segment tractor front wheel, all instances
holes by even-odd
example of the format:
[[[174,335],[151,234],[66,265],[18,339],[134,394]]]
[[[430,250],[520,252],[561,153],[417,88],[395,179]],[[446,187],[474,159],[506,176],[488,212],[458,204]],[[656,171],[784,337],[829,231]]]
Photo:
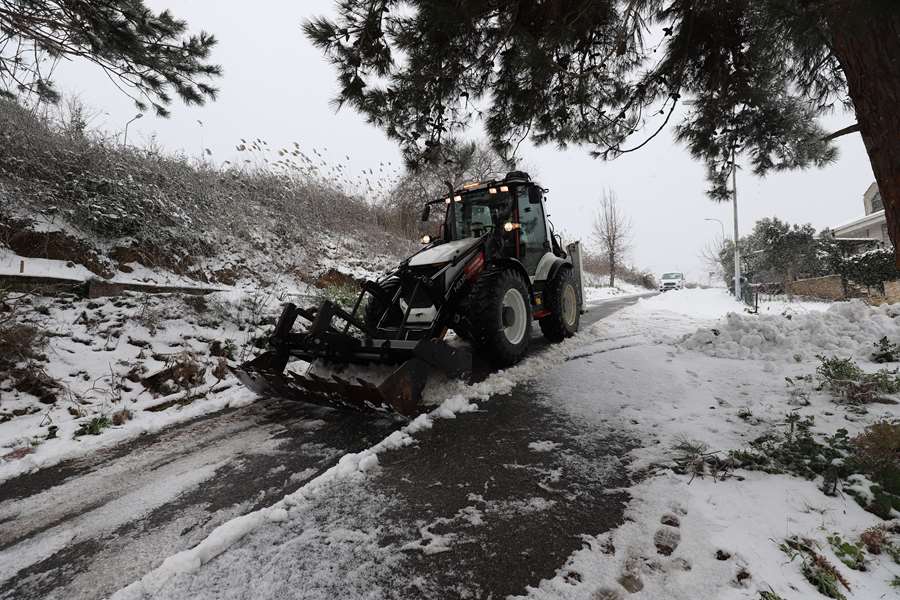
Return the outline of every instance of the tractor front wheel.
[[[577,332],[579,325],[581,308],[579,304],[575,278],[572,269],[563,267],[558,273],[554,279],[548,283],[544,293],[545,305],[550,314],[539,320],[540,327],[545,338],[552,343],[557,343],[572,336]]]
[[[527,352],[531,334],[531,303],[528,288],[522,277],[515,270],[489,270],[482,274],[472,290],[468,304],[469,309],[468,322],[470,327],[468,332],[477,349],[489,359],[497,367],[508,367],[520,361]]]

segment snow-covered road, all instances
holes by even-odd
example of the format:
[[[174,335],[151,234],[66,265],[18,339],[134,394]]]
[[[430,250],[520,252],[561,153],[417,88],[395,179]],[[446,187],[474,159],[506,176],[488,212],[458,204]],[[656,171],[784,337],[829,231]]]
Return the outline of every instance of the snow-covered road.
[[[371,446],[399,425],[389,420],[371,421],[355,415],[301,406],[282,407],[259,403],[184,423],[127,444],[13,479],[0,487],[0,598],[102,598],[138,578],[169,554],[192,547],[225,521],[272,503],[333,465],[342,455]]]

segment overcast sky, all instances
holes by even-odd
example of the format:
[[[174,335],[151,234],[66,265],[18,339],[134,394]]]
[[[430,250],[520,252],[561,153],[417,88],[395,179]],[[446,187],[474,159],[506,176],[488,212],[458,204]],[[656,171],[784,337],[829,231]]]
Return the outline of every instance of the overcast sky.
[[[163,147],[198,157],[203,147],[211,148],[215,161],[234,159],[240,138],[262,138],[275,148],[298,142],[307,152],[316,147],[335,163],[347,161],[357,173],[389,159],[396,166],[401,160],[396,145],[349,108],[336,112],[329,102],[337,90],[333,69],[300,32],[303,19],[333,12],[334,0],[272,0],[250,3],[233,0],[148,0],[150,7],[171,9],[176,16],[187,19],[193,32],[202,28],[220,39],[212,58],[223,67],[224,76],[216,83],[221,90],[219,100],[199,108],[173,104],[171,117],[164,120],[148,114],[129,127],[129,142],[145,143],[154,136]],[[551,220],[570,237],[578,237],[590,244],[590,231],[597,200],[603,188],[613,189],[633,223],[634,237],[629,262],[657,273],[681,269],[692,279],[707,281],[699,255],[703,247],[722,233],[718,223],[704,221],[705,217],[721,219],[731,237],[731,204],[716,204],[705,197],[704,168],[666,133],[641,150],[608,163],[590,158],[587,148],[522,147],[519,151],[525,163],[534,167],[543,186],[550,188]],[[790,222],[811,223],[818,229],[839,224],[862,214],[862,193],[874,179],[860,137],[856,134],[839,138],[840,160],[825,169],[782,173],[759,179],[746,172],[738,174],[738,198],[741,235],[747,234],[756,219],[774,215]],[[59,67],[55,77],[61,90],[79,95],[84,102],[102,112],[92,124],[116,133],[137,111],[95,66],[73,63]],[[822,122],[829,131],[853,123],[852,115],[837,113]],[[475,124],[471,137],[480,137],[480,124]]]

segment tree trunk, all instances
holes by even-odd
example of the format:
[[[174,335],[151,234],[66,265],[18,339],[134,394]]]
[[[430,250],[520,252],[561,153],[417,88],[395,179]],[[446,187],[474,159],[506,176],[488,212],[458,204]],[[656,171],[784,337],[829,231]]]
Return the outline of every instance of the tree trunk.
[[[900,270],[900,7],[891,2],[863,2],[847,0],[826,2],[823,9],[827,22],[833,51],[839,62],[847,80],[849,93],[854,105],[861,134],[884,205],[889,235],[894,246],[895,264]]]
[[[610,287],[614,287],[615,280],[616,266],[615,259],[614,255],[609,255],[609,266],[610,270],[609,285]]]

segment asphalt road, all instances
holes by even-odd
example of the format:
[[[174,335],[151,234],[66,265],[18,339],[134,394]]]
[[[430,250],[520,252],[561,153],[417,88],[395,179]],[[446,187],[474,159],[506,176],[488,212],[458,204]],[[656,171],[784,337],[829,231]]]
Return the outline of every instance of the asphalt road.
[[[597,376],[586,358],[569,361],[545,380],[515,387],[510,394],[485,402],[481,411],[437,422],[434,428],[418,436],[418,447],[386,453],[378,475],[365,483],[366,493],[338,499],[313,511],[320,527],[350,525],[378,530],[376,549],[395,548],[398,559],[367,567],[355,586],[381,586],[386,597],[500,597],[521,592],[552,574],[581,543],[580,534],[603,532],[620,522],[627,482],[622,458],[632,443],[594,414],[588,422],[561,402]],[[109,450],[7,481],[0,488],[0,599],[102,598],[142,576],[170,554],[194,546],[224,521],[274,502],[333,465],[341,455],[372,446],[403,423],[297,404],[265,401],[180,424]],[[258,598],[255,580],[234,579],[235,568],[253,572],[253,561],[279,574],[267,595],[275,597],[333,597],[328,578],[309,578],[338,560],[309,542],[270,554],[271,540],[250,539],[240,543],[253,551],[228,552],[206,566],[209,578],[183,583],[165,596]],[[632,298],[594,304],[583,318],[584,327],[636,301]],[[399,584],[394,576],[397,568],[405,574]],[[208,581],[223,582],[221,589]]]

